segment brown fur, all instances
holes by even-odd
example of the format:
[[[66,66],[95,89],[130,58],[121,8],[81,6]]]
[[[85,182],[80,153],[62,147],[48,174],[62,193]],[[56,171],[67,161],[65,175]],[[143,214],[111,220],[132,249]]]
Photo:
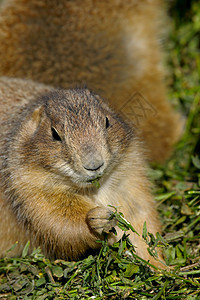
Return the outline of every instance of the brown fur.
[[[0,14],[0,75],[33,79],[39,82],[65,88],[69,88],[86,83],[88,87],[109,100],[115,108],[123,111],[140,128],[142,136],[147,145],[151,160],[161,161],[167,158],[171,152],[172,145],[176,142],[180,135],[182,128],[182,123],[178,114],[173,111],[171,105],[167,102],[163,71],[161,65],[162,57],[159,42],[159,33],[162,22],[165,16],[162,10],[162,0],[132,0],[128,1],[118,0],[111,1],[79,0],[69,1],[63,0],[56,2],[49,0],[5,0],[2,6]],[[138,92],[144,108],[137,110],[138,102],[138,97],[130,97]]]
[[[0,200],[0,256],[4,255],[7,249],[18,239],[18,246],[8,255],[20,255],[26,241],[30,239],[31,247],[40,245],[44,253],[52,258],[77,259],[91,248],[98,248],[100,244],[95,241],[102,237],[102,230],[109,230],[115,223],[109,219],[111,212],[108,205],[116,206],[141,235],[145,219],[149,231],[155,234],[160,228],[157,213],[149,189],[143,151],[135,132],[128,123],[124,121],[103,102],[100,97],[86,89],[66,90],[55,90],[47,86],[29,81],[18,79],[0,78],[0,99],[1,103],[0,118],[1,135],[0,140],[0,185],[1,189]],[[136,247],[138,254],[158,265],[147,252],[146,247],[141,237],[131,232],[130,238]],[[99,176],[100,188],[98,189],[91,184],[91,180]],[[110,243],[117,238],[110,234]],[[118,239],[123,232],[118,231]]]

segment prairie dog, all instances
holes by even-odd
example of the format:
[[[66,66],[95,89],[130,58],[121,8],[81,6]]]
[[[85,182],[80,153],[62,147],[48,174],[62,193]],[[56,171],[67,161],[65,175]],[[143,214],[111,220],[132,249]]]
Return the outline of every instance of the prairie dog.
[[[0,115],[1,134],[0,139],[0,186],[1,190],[0,199],[0,256],[4,255],[7,249],[18,239],[18,246],[8,255],[20,255],[27,240],[31,240],[31,247],[40,246],[45,254],[52,258],[75,259],[80,258],[88,249],[100,247],[96,240],[102,237],[102,230],[108,230],[114,225],[110,219],[111,211],[108,205],[116,206],[141,235],[145,219],[149,231],[155,234],[160,228],[157,213],[149,189],[149,183],[146,177],[146,165],[144,159],[143,151],[134,129],[108,106],[99,96],[86,89],[59,90],[40,84],[20,79],[14,79],[3,77],[0,81],[0,100],[1,104]],[[145,243],[136,234],[131,233],[130,238],[136,247],[138,255],[159,265],[147,252]],[[98,177],[100,185],[99,190],[90,183]],[[121,236],[120,230],[117,237],[110,235],[111,244]]]
[[[162,161],[170,155],[173,145],[178,139],[182,130],[182,123],[178,114],[174,112],[166,97],[166,90],[164,80],[164,73],[162,65],[162,56],[160,44],[160,28],[166,27],[162,0],[132,0],[128,1],[118,0],[109,1],[105,0],[98,1],[90,0],[60,0],[59,3],[51,0],[5,0],[2,5],[0,13],[0,75],[13,77],[26,78],[57,87],[70,88],[86,84],[89,88],[108,100],[117,110],[121,110],[141,130],[141,136],[149,150],[149,159],[156,161]]]

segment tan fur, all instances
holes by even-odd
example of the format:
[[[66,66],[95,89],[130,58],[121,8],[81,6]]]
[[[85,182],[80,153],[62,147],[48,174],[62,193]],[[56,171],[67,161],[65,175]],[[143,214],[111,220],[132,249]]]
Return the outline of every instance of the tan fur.
[[[5,0],[2,6],[0,14],[0,75],[33,79],[39,82],[67,88],[85,84],[103,97],[107,98],[114,107],[124,112],[141,130],[141,135],[146,143],[149,150],[149,155],[152,160],[161,161],[167,158],[171,152],[172,145],[176,142],[181,133],[182,125],[179,115],[173,111],[171,105],[167,102],[163,71],[161,64],[162,58],[159,41],[160,27],[166,27],[162,23],[165,18],[162,8],[162,0],[132,0],[128,1],[118,0],[109,1],[81,0],[68,1],[64,0],[57,2],[50,0]],[[137,110],[138,103],[137,97],[132,95],[139,93],[141,101],[145,108]],[[137,118],[133,113],[137,111]]]
[[[100,247],[96,240],[102,237],[102,231],[110,229],[116,223],[109,219],[112,212],[108,205],[116,206],[141,235],[145,219],[149,231],[155,234],[160,228],[157,213],[149,189],[149,185],[146,175],[147,170],[144,159],[143,148],[134,131],[128,123],[124,121],[105,104],[98,95],[93,94],[86,89],[68,90],[56,90],[44,85],[19,79],[10,79],[5,77],[0,79],[0,99],[1,103],[0,118],[1,135],[0,140],[0,158],[1,182],[0,207],[0,256],[5,255],[6,250],[18,239],[18,246],[7,255],[20,255],[26,241],[30,239],[32,248],[39,245],[45,254],[52,258],[77,259],[89,249],[94,249]],[[136,247],[137,253],[146,259],[158,265],[147,252],[146,247],[141,237],[131,232],[130,238]],[[99,176],[100,188],[96,189],[89,181]],[[118,230],[118,237],[110,235],[109,239],[111,243],[120,237],[123,233]]]

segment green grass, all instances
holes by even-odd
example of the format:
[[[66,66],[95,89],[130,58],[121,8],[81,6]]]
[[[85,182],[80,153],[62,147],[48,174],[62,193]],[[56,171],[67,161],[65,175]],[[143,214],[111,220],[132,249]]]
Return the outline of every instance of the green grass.
[[[182,1],[176,0],[169,11],[173,17],[171,34],[166,44],[169,55],[168,64],[170,69],[169,90],[169,97],[187,119],[185,133],[175,150],[173,157],[164,165],[153,165],[150,174],[152,181],[156,183],[154,190],[155,197],[162,221],[165,242],[159,237],[149,237],[150,251],[154,252],[154,244],[158,243],[160,247],[163,247],[167,263],[174,268],[170,271],[152,271],[145,262],[135,255],[133,246],[129,244],[128,238],[124,235],[123,239],[111,247],[107,245],[106,241],[102,243],[101,251],[94,256],[90,255],[82,261],[70,262],[59,260],[51,262],[42,255],[38,249],[27,257],[28,244],[25,248],[21,258],[5,258],[0,260],[0,299],[126,299],[186,299],[191,300],[200,299],[200,160],[199,156],[200,150],[200,53],[200,3],[196,1]]]

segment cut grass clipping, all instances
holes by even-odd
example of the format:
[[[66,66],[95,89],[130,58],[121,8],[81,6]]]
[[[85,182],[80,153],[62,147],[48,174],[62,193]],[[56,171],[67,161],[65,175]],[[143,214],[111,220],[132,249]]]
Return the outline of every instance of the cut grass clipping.
[[[0,260],[0,265],[1,283],[0,290],[1,296],[5,299],[119,299],[123,298],[134,299],[162,299],[160,296],[169,292],[170,297],[167,299],[181,299],[189,290],[194,296],[199,294],[200,288],[200,283],[193,276],[200,276],[200,270],[192,271],[187,270],[171,272],[160,270],[139,257],[135,253],[134,247],[130,242],[126,231],[131,230],[137,234],[131,225],[124,219],[123,215],[115,210],[112,217],[117,219],[118,225],[124,232],[123,238],[112,246],[108,246],[105,233],[105,240],[100,242],[102,246],[98,254],[89,256],[83,260],[78,262],[69,262],[62,260],[58,260],[51,262],[42,255],[39,249],[35,249],[32,254],[28,256],[29,243],[25,246],[21,258],[5,258]],[[159,234],[155,237],[147,231],[146,224],[144,224],[143,233],[143,237],[149,247],[149,253],[155,257],[157,256],[156,247],[167,247],[169,258],[171,255],[168,244]],[[148,266],[153,268],[158,272],[153,272]],[[175,288],[178,284],[180,288],[178,292]],[[178,297],[172,298],[178,294]],[[187,292],[185,287],[187,285]]]

